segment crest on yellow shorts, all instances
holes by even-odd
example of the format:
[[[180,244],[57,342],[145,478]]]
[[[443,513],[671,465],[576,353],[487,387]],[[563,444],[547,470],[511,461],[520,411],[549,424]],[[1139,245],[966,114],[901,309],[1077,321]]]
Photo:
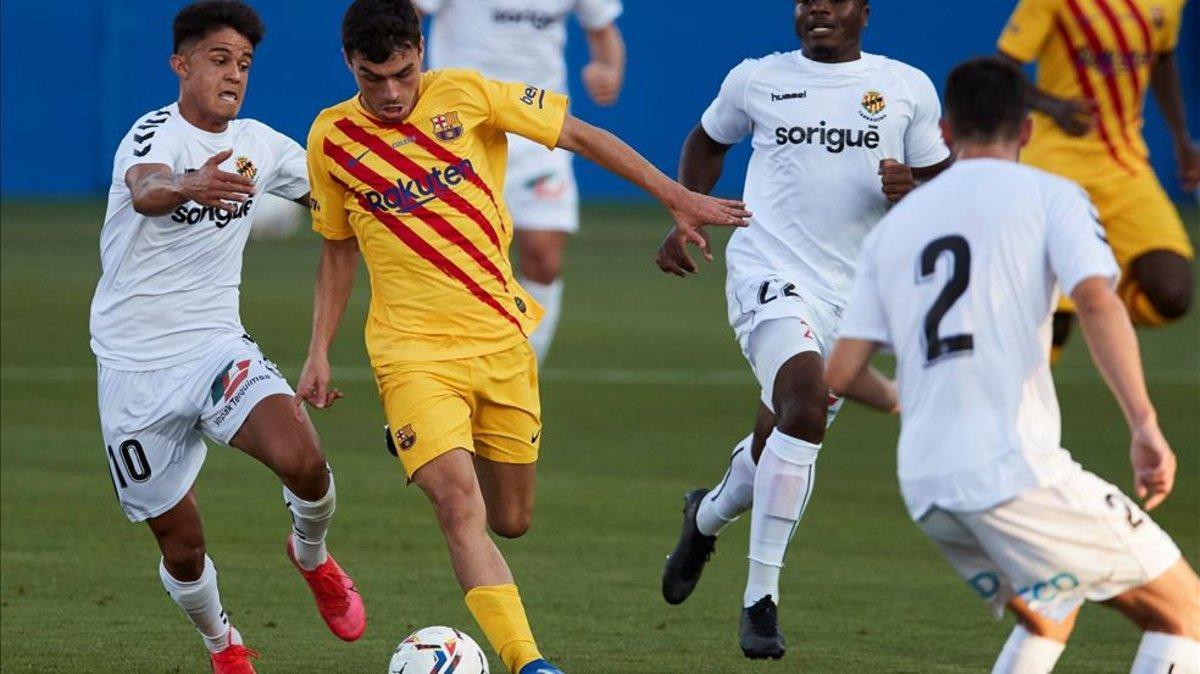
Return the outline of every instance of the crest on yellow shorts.
[[[417,437],[410,423],[395,432],[397,443],[401,450],[408,450],[415,444]]]

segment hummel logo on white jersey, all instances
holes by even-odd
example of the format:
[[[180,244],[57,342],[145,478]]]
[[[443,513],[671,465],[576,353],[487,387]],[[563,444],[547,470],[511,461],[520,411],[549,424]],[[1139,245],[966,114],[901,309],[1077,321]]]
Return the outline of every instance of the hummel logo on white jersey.
[[[772,92],[771,95],[771,101],[775,102],[780,101],[796,99],[803,99],[807,98],[807,91],[800,91],[802,92],[784,93],[781,94]]]

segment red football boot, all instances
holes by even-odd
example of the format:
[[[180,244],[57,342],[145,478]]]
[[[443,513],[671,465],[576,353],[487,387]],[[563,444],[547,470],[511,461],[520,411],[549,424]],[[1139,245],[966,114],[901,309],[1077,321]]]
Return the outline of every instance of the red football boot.
[[[292,538],[290,534],[287,541],[287,555],[309,586],[316,601],[319,613],[333,634],[345,641],[354,641],[361,637],[366,628],[366,618],[365,607],[352,579],[344,572],[331,555],[327,555],[327,560],[312,571],[305,570],[296,560]]]
[[[213,674],[255,674],[255,670],[250,661],[259,657],[259,653],[240,644],[231,644],[222,651],[210,654]]]

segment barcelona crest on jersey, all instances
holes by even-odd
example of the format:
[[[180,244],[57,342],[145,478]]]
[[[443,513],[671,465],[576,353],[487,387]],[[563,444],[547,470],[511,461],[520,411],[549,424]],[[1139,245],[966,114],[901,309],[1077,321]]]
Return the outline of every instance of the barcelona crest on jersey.
[[[439,140],[446,141],[453,141],[462,135],[463,127],[459,120],[457,111],[453,111],[437,115],[431,118],[434,134]]]

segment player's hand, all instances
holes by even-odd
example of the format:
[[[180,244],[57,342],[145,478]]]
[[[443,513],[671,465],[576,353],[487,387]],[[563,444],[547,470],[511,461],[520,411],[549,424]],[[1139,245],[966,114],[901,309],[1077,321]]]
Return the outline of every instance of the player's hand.
[[[1179,173],[1180,183],[1185,192],[1194,192],[1200,188],[1200,147],[1189,140],[1176,144],[1176,156]]]
[[[1096,126],[1096,116],[1099,109],[1098,103],[1092,99],[1063,99],[1055,102],[1047,112],[1057,125],[1069,135],[1078,137],[1088,134]]]
[[[910,167],[891,158],[887,158],[880,161],[878,173],[881,177],[882,192],[891,203],[897,203],[916,187],[916,182]]]
[[[596,104],[602,106],[610,106],[616,102],[622,87],[622,76],[619,70],[608,65],[596,62],[592,62],[582,69],[582,80],[589,95]]]
[[[296,387],[296,393],[293,400],[294,411],[298,420],[303,419],[303,406],[305,402],[318,409],[324,409],[332,405],[335,401],[344,396],[340,390],[330,387],[331,377],[331,369],[327,357],[310,355],[306,360]]]
[[[230,214],[234,214],[241,204],[255,194],[254,182],[240,174],[227,172],[220,169],[219,165],[233,155],[231,149],[220,152],[206,160],[198,170],[183,175],[179,180],[180,192],[187,198],[200,204],[217,208]]]
[[[1158,506],[1169,495],[1173,488],[1177,467],[1176,458],[1156,422],[1153,421],[1133,429],[1131,443],[1131,460],[1134,473],[1134,489],[1138,498],[1143,499],[1143,507],[1147,512]]]
[[[707,247],[707,237],[699,230],[706,225],[744,227],[748,225],[748,219],[752,216],[742,201],[719,198],[697,193],[678,185],[678,191],[669,201],[665,203],[680,232],[687,240],[702,248]]]
[[[681,277],[691,274],[699,273],[699,268],[687,250],[688,237],[677,227],[673,227],[657,250],[655,261],[661,271]],[[703,240],[703,244],[697,246],[706,260],[711,262],[713,258],[711,253],[708,234],[702,229],[697,231]]]

